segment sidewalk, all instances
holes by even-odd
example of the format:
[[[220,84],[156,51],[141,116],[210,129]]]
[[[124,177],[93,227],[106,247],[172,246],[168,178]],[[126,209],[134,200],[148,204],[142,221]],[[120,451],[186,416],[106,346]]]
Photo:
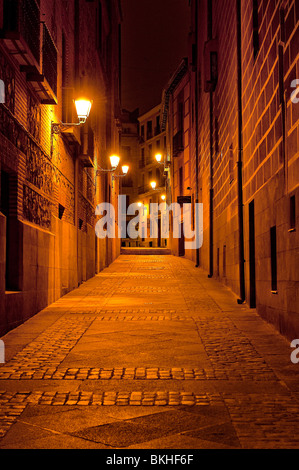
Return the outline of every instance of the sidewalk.
[[[107,269],[2,338],[5,343],[6,363],[0,366],[0,448],[15,449],[92,449],[135,448],[148,449],[299,448],[298,424],[299,398],[299,364],[292,364],[290,343],[245,305],[239,305],[230,290],[213,280],[187,260],[170,256],[129,255],[123,254]]]

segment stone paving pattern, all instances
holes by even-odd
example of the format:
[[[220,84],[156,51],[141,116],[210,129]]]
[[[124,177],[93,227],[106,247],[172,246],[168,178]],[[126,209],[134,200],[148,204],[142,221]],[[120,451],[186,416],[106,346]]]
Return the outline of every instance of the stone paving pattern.
[[[232,448],[298,448],[299,364],[292,364],[290,343],[246,305],[238,305],[236,296],[227,288],[213,280],[187,260],[170,256],[122,255],[110,267],[3,337],[6,349],[6,363],[0,366],[0,448],[165,448],[169,449]]]

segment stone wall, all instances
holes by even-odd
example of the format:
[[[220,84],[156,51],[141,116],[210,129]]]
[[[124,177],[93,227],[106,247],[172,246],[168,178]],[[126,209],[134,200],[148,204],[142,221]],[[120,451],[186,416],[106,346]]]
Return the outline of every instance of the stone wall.
[[[50,68],[49,81],[56,66],[54,56],[49,59],[44,53],[40,66],[35,64],[33,69],[32,47],[25,47],[30,65],[20,66],[20,56],[13,52],[5,24],[0,41],[0,78],[5,82],[6,100],[5,105],[0,105],[0,165],[1,175],[0,248],[1,252],[0,275],[0,335],[13,328],[97,273],[115,259],[119,252],[119,239],[103,243],[95,238],[95,207],[99,202],[107,201],[108,187],[112,185],[111,175],[97,175],[98,165],[107,166],[110,152],[118,152],[119,135],[120,129],[117,119],[120,110],[119,95],[119,63],[118,58],[120,13],[117,1],[101,2],[102,16],[99,12],[100,2],[42,0],[38,2],[32,0],[25,4],[34,10],[40,5],[40,17],[44,21],[52,41],[57,51],[57,86],[57,90],[48,96],[48,100],[41,99],[36,73],[43,71],[44,63]],[[83,95],[93,100],[93,108],[85,126],[59,127],[63,132],[51,134],[51,124],[62,122],[72,123],[78,121],[72,99]],[[116,200],[119,187],[115,185],[111,194],[111,199]]]

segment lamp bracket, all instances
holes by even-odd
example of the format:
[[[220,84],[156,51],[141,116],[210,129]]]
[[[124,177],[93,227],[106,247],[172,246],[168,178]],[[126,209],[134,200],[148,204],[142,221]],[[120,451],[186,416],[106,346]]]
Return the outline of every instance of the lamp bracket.
[[[100,167],[99,167],[97,171],[97,176],[100,176],[100,173],[105,172],[110,172],[110,173],[115,171],[116,170],[115,168],[109,169],[104,169]]]
[[[76,123],[64,123],[60,121],[61,122],[56,123],[52,122],[51,127],[51,133],[54,134],[59,134],[65,129],[67,129],[76,126],[80,126],[80,125],[85,123],[86,122],[81,120],[80,122]]]

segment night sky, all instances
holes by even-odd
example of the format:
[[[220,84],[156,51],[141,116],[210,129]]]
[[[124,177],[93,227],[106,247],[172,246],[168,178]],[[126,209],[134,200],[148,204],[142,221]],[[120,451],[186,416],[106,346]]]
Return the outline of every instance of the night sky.
[[[138,107],[141,114],[160,103],[163,89],[183,58],[188,55],[188,35],[190,28],[190,9],[188,0],[121,0],[123,13],[122,36],[122,107],[131,111]]]

